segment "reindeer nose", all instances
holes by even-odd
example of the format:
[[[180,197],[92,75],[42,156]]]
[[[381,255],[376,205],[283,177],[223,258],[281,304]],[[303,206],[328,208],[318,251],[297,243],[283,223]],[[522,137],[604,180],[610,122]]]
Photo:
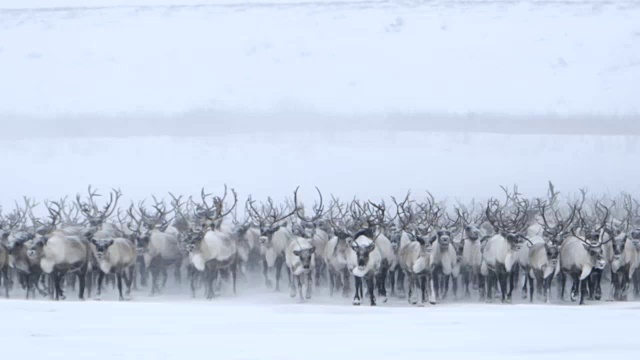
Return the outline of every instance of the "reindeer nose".
[[[99,252],[96,254],[97,258],[101,259],[103,256],[104,255],[103,252]]]
[[[28,257],[35,257],[36,253],[34,250],[29,250],[27,253]]]

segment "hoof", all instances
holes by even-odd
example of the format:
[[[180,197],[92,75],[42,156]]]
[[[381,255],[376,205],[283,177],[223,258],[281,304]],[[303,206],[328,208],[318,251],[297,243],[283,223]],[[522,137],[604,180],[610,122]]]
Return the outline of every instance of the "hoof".
[[[374,301],[373,303],[372,301],[371,306],[377,306],[377,305]]]
[[[383,303],[387,303],[388,300],[386,296],[382,297],[381,296],[382,302]]]
[[[429,304],[434,305],[436,305],[436,301],[429,301]]]
[[[291,292],[290,295],[291,298],[295,298],[296,296],[295,290],[294,292]]]
[[[352,304],[355,306],[360,306],[361,303],[360,300],[353,300]]]

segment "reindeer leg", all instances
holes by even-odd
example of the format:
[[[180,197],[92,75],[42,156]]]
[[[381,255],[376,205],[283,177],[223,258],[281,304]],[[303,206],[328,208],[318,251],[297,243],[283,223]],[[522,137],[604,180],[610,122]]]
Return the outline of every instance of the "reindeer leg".
[[[382,298],[382,302],[385,303],[387,302],[386,284],[387,270],[387,269],[384,265],[380,270],[379,275],[378,273],[377,278],[378,296]]]
[[[469,298],[471,297],[470,290],[470,273],[468,267],[464,266],[461,266],[461,275],[462,279],[461,279],[463,290],[464,288],[464,296],[465,298]]]
[[[238,267],[236,262],[235,262],[231,265],[230,269],[231,273],[232,281],[233,294],[236,295],[237,295],[237,287],[236,289],[237,281],[237,267]]]
[[[306,299],[311,299],[312,295],[312,274],[310,271],[307,275],[306,292]]]
[[[124,300],[122,288],[122,272],[120,271],[119,270],[116,274],[117,285],[119,294],[119,301],[123,301]]]
[[[2,275],[3,283],[5,290],[5,296],[7,299],[10,298],[9,292],[11,286],[8,272],[9,270],[7,266],[3,271],[2,269]]]
[[[484,301],[486,300],[486,296],[487,286],[485,277],[481,274],[477,273],[478,284],[479,296],[479,301]]]
[[[263,273],[265,281],[266,287],[268,288],[272,288],[273,284],[269,278],[269,273],[268,275],[269,269],[268,264],[266,259],[263,259]]]
[[[398,293],[398,297],[403,298],[405,295],[405,290],[404,286],[405,278],[405,272],[398,268],[396,271],[397,275]]]
[[[130,266],[128,269],[127,284],[126,282],[127,289],[126,293],[127,297],[130,297],[131,292],[132,288],[132,284],[136,283],[135,282],[134,275],[135,277],[135,270],[134,266]]]
[[[181,280],[182,280],[181,273],[182,259],[180,259],[175,263],[174,277],[177,284],[181,284],[182,283]]]
[[[507,295],[509,291],[507,288],[507,279],[509,275],[506,270],[507,269],[500,269],[498,273],[498,281],[500,281],[500,285],[501,299],[503,303],[507,302]],[[511,300],[511,297],[508,297],[509,301]],[[513,281],[513,278],[510,279]]]
[[[529,281],[530,278],[528,270],[524,269],[526,270],[523,270],[524,274],[524,277],[523,286],[521,290],[522,296],[523,299],[527,299],[528,293],[528,287],[532,288],[534,283]]]
[[[493,271],[489,271],[487,284],[487,288],[486,301],[489,302],[493,302],[493,289],[495,282],[496,273]]]
[[[418,302],[413,299],[414,294],[414,284],[415,282],[414,277],[415,276],[411,275],[409,277],[409,285],[408,302],[412,305],[414,305]]]
[[[373,274],[369,274],[366,278],[368,294],[370,299],[370,305],[372,306],[376,306],[375,291],[375,275]]]
[[[304,301],[303,290],[304,292],[304,287],[302,275],[298,275],[292,280],[297,281],[299,297],[300,301],[302,302]],[[310,286],[313,284],[311,283],[308,285]]]
[[[437,300],[440,300],[441,299],[440,294],[440,283],[441,275],[439,270],[437,269],[435,269],[432,274],[432,278],[434,283],[435,296]]]
[[[427,301],[426,294],[427,290],[426,286],[427,278],[425,275],[422,275],[413,282],[417,285],[417,281],[419,281],[421,299],[421,303],[423,304]]]
[[[580,279],[578,275],[574,274],[572,274],[572,284],[570,296],[572,302],[576,301],[578,297],[578,293],[580,289],[579,284],[580,286]]]
[[[361,301],[360,291],[362,286],[362,280],[360,277],[354,276],[355,284],[355,295],[353,301],[353,305],[358,306],[360,305]]]
[[[334,274],[333,270],[329,270],[329,274],[330,292],[330,297],[333,297],[335,288],[336,286],[336,282],[335,284],[336,279],[335,272]]]
[[[432,274],[428,279],[430,287],[429,296],[429,303],[433,305],[435,305],[437,300],[437,297],[435,291],[435,285],[436,281],[433,276]]]
[[[584,297],[588,295],[588,291],[587,287],[588,279],[580,280],[579,278],[578,280],[580,291],[580,305],[584,305]]]
[[[445,300],[448,296],[449,286],[451,275],[449,275],[443,274],[442,277],[443,285],[443,289],[442,300]]]
[[[350,274],[349,270],[345,267],[342,271],[343,288],[342,295],[345,299],[346,298],[348,297],[351,291]]]
[[[101,299],[102,289],[103,284],[105,275],[101,270],[98,276],[98,284],[97,295],[96,299],[99,300]]]
[[[395,289],[396,285],[396,269],[391,269],[389,272],[388,276],[390,285],[390,296],[392,297],[396,297],[396,293]]]
[[[276,274],[276,284],[275,291],[280,291],[280,280],[281,276],[282,268],[284,261],[283,257],[280,255],[276,258],[275,262]]]

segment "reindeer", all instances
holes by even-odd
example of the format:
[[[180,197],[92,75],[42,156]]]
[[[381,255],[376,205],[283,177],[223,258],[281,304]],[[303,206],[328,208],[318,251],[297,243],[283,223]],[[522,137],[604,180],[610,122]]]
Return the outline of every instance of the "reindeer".
[[[638,241],[634,241],[633,237],[629,238],[629,230],[634,215],[633,202],[630,195],[624,193],[623,198],[626,215],[619,228],[617,228],[612,220],[610,226],[604,228],[605,234],[611,240],[604,248],[605,257],[611,267],[611,288],[613,292],[612,298],[619,301],[627,300],[627,296],[626,292],[633,281],[633,276],[640,264],[639,253],[637,245],[640,245]]]
[[[455,220],[450,219],[446,214],[443,215],[447,218],[447,222],[435,226],[439,227],[431,237],[429,241],[434,245],[431,254],[431,265],[433,268],[433,274],[435,286],[436,299],[446,299],[448,292],[450,278],[453,278],[453,288],[454,296],[457,297],[457,279],[459,275],[458,254],[452,242],[452,235],[460,221],[460,216]],[[440,290],[441,286],[444,289],[441,296]]]
[[[481,267],[481,275],[488,276],[487,287],[487,300],[492,301],[492,289],[499,281],[502,302],[510,301],[516,275],[513,271],[518,259],[518,254],[525,239],[522,233],[528,227],[528,215],[529,203],[525,200],[519,201],[516,193],[513,197],[507,196],[507,201],[501,206],[498,200],[490,199],[485,210],[487,219],[493,226],[496,234],[486,241],[483,251],[483,261]],[[511,201],[515,210],[508,211],[506,207]],[[509,280],[509,288],[506,287]]]
[[[190,254],[190,261],[197,270],[205,273],[206,297],[211,300],[215,295],[215,283],[222,271],[229,271],[232,279],[233,292],[236,293],[236,286],[238,258],[237,243],[230,230],[227,226],[223,226],[223,219],[232,212],[237,205],[237,195],[234,189],[231,189],[234,199],[233,205],[224,213],[224,206],[228,193],[226,185],[223,198],[214,197],[211,205],[207,204],[207,195],[202,188],[201,196],[202,202],[195,215],[199,225],[194,228],[195,235],[190,236],[187,249]]]
[[[550,292],[553,279],[557,269],[560,248],[573,222],[577,209],[577,204],[572,206],[570,216],[564,219],[558,210],[553,212],[555,222],[552,227],[546,217],[547,209],[547,204],[542,204],[540,213],[542,221],[543,237],[526,238],[529,244],[528,257],[528,262],[529,266],[523,269],[529,283],[529,292],[530,302],[534,302],[534,279],[538,295],[543,295],[546,303],[550,302]]]
[[[74,210],[65,211],[65,207],[66,198],[62,199],[60,204],[61,212],[61,219],[66,219],[69,226],[61,228],[61,231],[69,235],[85,237],[91,242],[98,240],[103,240],[107,242],[112,239],[119,238],[125,235],[115,225],[107,222],[116,210],[118,202],[122,195],[121,191],[117,189],[112,189],[108,202],[102,210],[95,202],[95,198],[102,196],[89,184],[88,190],[88,202],[83,202],[81,198],[80,194],[76,194],[76,199],[75,203],[76,215],[72,218],[71,212]],[[94,277],[96,278],[101,288],[101,282],[104,277],[100,270],[98,260],[95,256],[91,256],[86,278],[88,296],[91,297]],[[83,223],[79,222],[79,213],[82,213],[85,219]],[[72,286],[75,287],[75,277],[71,277]]]
[[[473,217],[465,209],[457,208],[458,217],[462,220],[462,231],[453,239],[452,243],[455,248],[463,284],[465,297],[470,298],[470,285],[472,285],[480,290],[480,298],[484,300],[485,280],[480,271],[482,260],[482,244],[487,241],[489,237],[480,226],[486,221],[485,213],[481,213]]]
[[[350,233],[345,224],[345,218],[346,214],[343,210],[343,205],[337,199],[333,198],[333,204],[332,204],[328,220],[333,230],[333,237],[329,240],[325,249],[324,257],[326,260],[329,277],[330,295],[333,296],[335,290],[342,288],[342,297],[348,297],[350,292],[350,271],[348,267],[347,260],[350,242],[353,240]],[[334,217],[333,208],[338,212],[338,217]]]
[[[86,275],[90,265],[91,255],[88,238],[92,236],[96,229],[87,230],[82,236],[64,234],[66,233],[55,229],[60,220],[60,205],[54,202],[52,203],[57,209],[48,206],[51,222],[46,226],[46,230],[39,232],[39,236],[34,239],[27,253],[30,258],[39,262],[40,267],[45,274],[51,275],[56,300],[65,298],[61,282],[66,273],[76,273],[80,284],[79,297],[83,301],[86,281]]]
[[[148,215],[140,203],[137,216],[132,204],[129,208],[128,213],[133,222],[129,226],[131,233],[130,238],[136,245],[138,253],[143,255],[143,261],[141,271],[143,274],[147,268],[151,274],[151,296],[155,295],[160,292],[159,275],[163,274],[163,287],[166,283],[167,279],[167,268],[171,266],[180,267],[182,262],[183,258],[178,237],[175,232],[165,232],[170,225],[171,219],[166,219],[168,212],[162,205],[154,205],[156,212],[155,216]]]
[[[599,299],[599,278],[591,278],[592,272],[596,269],[601,271],[606,265],[603,252],[603,245],[612,240],[602,241],[604,231],[611,211],[602,204],[597,203],[596,208],[601,207],[606,210],[601,224],[590,223],[583,217],[581,207],[577,210],[584,236],[579,235],[577,231],[578,226],[572,226],[571,233],[573,235],[564,240],[560,249],[560,256],[559,267],[563,274],[572,277],[573,281],[571,293],[571,300],[576,301],[578,291],[580,291],[580,305],[584,304],[584,298],[588,291],[590,293],[589,297]],[[565,282],[561,278],[561,298],[564,298],[564,292]]]
[[[298,189],[295,189],[294,196],[293,209],[287,212],[283,207],[277,210],[270,196],[267,200],[267,204],[263,204],[260,212],[255,209],[253,200],[250,196],[246,203],[246,208],[253,221],[260,227],[260,242],[262,246],[264,256],[263,263],[263,273],[266,285],[269,289],[273,286],[272,282],[269,278],[269,270],[275,268],[275,275],[276,279],[275,290],[280,292],[280,280],[282,268],[285,262],[285,254],[286,250],[294,236],[290,229],[285,226],[284,221],[298,212],[297,203],[297,193]]]

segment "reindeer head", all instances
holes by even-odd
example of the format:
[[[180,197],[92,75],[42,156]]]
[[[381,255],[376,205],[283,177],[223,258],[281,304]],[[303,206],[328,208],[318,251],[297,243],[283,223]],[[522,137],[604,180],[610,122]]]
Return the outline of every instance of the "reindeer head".
[[[294,250],[293,253],[295,256],[299,257],[301,265],[302,265],[303,269],[307,270],[310,269],[310,265],[313,258],[313,254],[315,253],[315,246],[310,247],[312,248],[307,248],[299,250]]]
[[[507,199],[505,203],[501,205],[499,201],[493,199],[489,200],[485,211],[487,220],[491,223],[495,231],[503,236],[509,245],[511,251],[519,251],[526,240],[528,240],[522,233],[528,228],[528,220],[530,212],[530,205],[528,201],[518,198],[517,187],[512,195],[503,187],[507,195]],[[511,208],[507,207],[511,204]]]
[[[451,231],[447,230],[439,230],[431,237],[430,242],[431,243],[437,242],[441,250],[446,250],[448,249],[452,239],[451,236]]]
[[[13,234],[13,238],[9,240],[7,244],[7,248],[10,253],[13,253],[24,247],[27,242],[32,240],[36,237],[34,234],[27,232],[19,232]]]
[[[201,191],[201,197],[202,203],[196,205],[195,217],[207,228],[214,230],[219,230],[225,217],[233,211],[237,205],[237,194],[235,190],[231,189],[234,200],[234,204],[225,211],[225,202],[229,192],[226,183],[224,186],[224,194],[222,198],[217,196],[213,197],[210,205],[207,198],[212,195],[205,192],[203,187]]]
[[[192,252],[197,248],[198,248],[203,240],[206,233],[205,231],[190,231],[185,235],[184,240],[184,245],[186,250],[191,253]]]
[[[559,256],[559,246],[556,242],[546,241],[544,247],[545,245],[545,251],[547,258],[552,266],[556,266]]]
[[[27,255],[29,258],[34,259],[40,258],[43,254],[44,248],[48,241],[48,237],[44,236],[41,236],[34,239],[30,247],[28,248]]]
[[[358,244],[357,239],[352,241],[350,245],[352,249],[356,254],[357,260],[357,264],[359,268],[365,268],[369,261],[370,256],[371,252],[375,249],[375,243],[371,242],[366,244]]]
[[[97,259],[102,259],[109,248],[111,246],[115,243],[113,239],[102,239],[98,240],[92,239],[91,242],[93,244],[94,248],[94,252],[96,256]]]

